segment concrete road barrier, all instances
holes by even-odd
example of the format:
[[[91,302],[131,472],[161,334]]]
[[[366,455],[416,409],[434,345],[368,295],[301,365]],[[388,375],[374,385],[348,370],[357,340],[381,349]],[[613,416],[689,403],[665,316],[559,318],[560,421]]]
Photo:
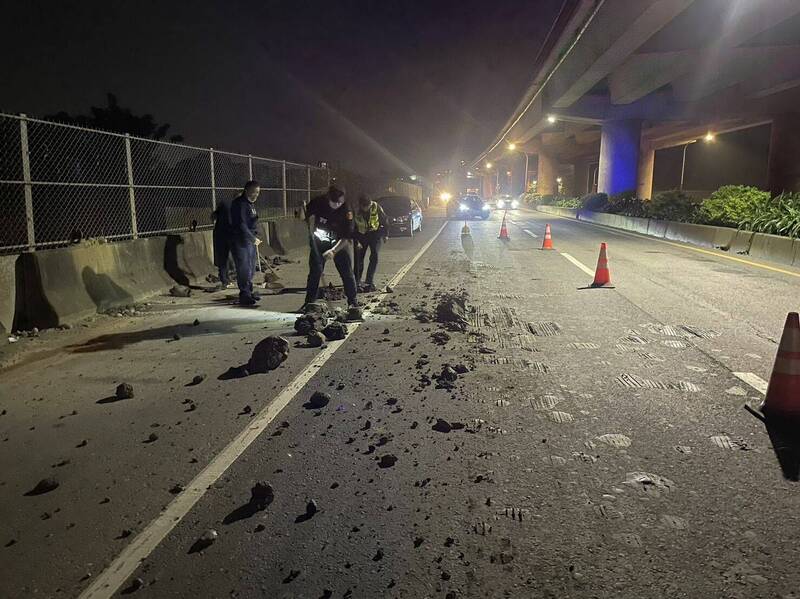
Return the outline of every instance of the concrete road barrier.
[[[718,227],[688,223],[673,222],[669,222],[665,234],[666,239],[688,243],[702,247],[713,248]]]
[[[84,245],[26,253],[19,256],[15,315],[16,327],[26,329],[34,327],[47,328],[76,321],[96,313],[138,302],[175,284],[189,285],[200,280],[213,270],[211,231],[139,239],[110,244]]]
[[[16,296],[16,265],[18,258],[17,254],[16,255],[0,256],[0,333],[5,335],[13,330],[13,326]]]
[[[795,260],[796,256],[797,241],[790,238],[766,234],[756,233],[753,236],[749,254],[752,257],[788,265],[798,264]]]
[[[304,220],[300,218],[289,217],[269,221],[269,242],[271,247],[278,253],[285,254],[308,245],[308,231],[307,226]]]
[[[654,219],[649,219],[648,226],[647,235],[660,238],[664,238],[666,234],[667,228],[669,224],[669,221],[665,221]]]

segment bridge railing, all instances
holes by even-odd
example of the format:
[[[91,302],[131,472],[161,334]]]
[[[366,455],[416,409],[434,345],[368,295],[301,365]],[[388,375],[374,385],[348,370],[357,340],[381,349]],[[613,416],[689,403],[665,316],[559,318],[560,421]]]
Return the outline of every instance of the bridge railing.
[[[114,241],[212,227],[211,213],[220,199],[238,194],[246,180],[255,179],[261,183],[262,193],[256,205],[261,218],[274,218],[292,213],[311,197],[327,188],[329,177],[327,169],[292,162],[136,137],[15,115],[0,113],[0,253],[13,253],[66,245],[76,238]]]

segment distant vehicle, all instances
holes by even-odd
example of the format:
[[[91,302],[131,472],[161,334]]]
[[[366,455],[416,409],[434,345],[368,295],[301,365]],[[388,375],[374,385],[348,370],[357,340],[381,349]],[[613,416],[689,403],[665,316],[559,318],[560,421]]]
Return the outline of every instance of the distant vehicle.
[[[519,201],[515,198],[508,194],[502,194],[495,196],[494,201],[496,209],[501,210],[514,210],[518,209],[520,205]]]
[[[387,196],[376,199],[377,203],[381,206],[386,214],[388,222],[388,232],[389,236],[402,235],[413,237],[415,231],[422,231],[423,225],[423,219],[422,210],[416,202],[405,196]]]
[[[480,218],[485,220],[490,217],[492,207],[479,196],[470,194],[471,195],[465,195],[448,205],[448,217],[453,218]]]

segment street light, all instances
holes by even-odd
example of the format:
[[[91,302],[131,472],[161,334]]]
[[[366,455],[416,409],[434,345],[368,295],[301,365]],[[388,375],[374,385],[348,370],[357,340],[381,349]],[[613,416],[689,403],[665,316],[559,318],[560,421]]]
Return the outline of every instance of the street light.
[[[713,133],[709,132],[704,136],[704,141],[708,143],[709,142],[713,142],[715,139],[715,137]]]
[[[528,187],[528,180],[529,158],[529,154],[523,150],[520,150],[520,153],[524,154],[525,158],[525,163],[524,184],[523,193],[527,193]],[[517,145],[513,142],[508,144],[508,148],[510,151],[514,151],[517,149]]]
[[[486,162],[485,165],[486,169],[491,169],[493,165],[491,162]]]
[[[512,151],[516,150],[516,144],[512,142],[508,144],[508,149]]]
[[[548,115],[547,117],[547,121],[549,124],[553,124],[557,122],[557,117],[554,115]]]
[[[699,140],[695,139],[688,142],[683,146],[683,150],[681,172],[679,190],[683,190],[684,182],[686,159],[686,155],[689,145],[696,143]],[[706,143],[710,143],[715,141],[715,135],[710,131],[702,138]]]

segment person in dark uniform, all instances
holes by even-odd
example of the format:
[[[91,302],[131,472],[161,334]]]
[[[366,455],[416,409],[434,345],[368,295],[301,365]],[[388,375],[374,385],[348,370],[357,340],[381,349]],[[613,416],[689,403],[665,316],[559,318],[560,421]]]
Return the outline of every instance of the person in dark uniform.
[[[355,216],[355,238],[356,242],[355,255],[355,277],[359,291],[371,292],[375,291],[374,278],[378,263],[380,245],[386,241],[388,233],[388,221],[385,213],[377,202],[362,194],[359,198]],[[361,288],[361,281],[366,253],[369,248],[370,254],[365,283]]]
[[[212,214],[212,220],[214,223],[213,238],[214,263],[218,270],[220,283],[218,288],[223,289],[227,288],[231,285],[229,275],[229,262],[231,255],[231,240],[232,236],[231,217],[230,211],[231,211],[232,198],[224,198],[218,202],[216,208]]]
[[[253,291],[253,278],[256,267],[256,246],[262,242],[257,236],[257,223],[258,217],[255,207],[255,203],[260,192],[260,184],[256,181],[247,181],[242,194],[233,200],[231,207],[231,248],[236,266],[237,282],[239,289],[239,304],[245,306],[254,306],[261,297]]]
[[[352,239],[354,230],[353,214],[345,202],[345,191],[332,185],[326,194],[312,199],[306,207],[306,221],[309,227],[310,239],[309,270],[307,281],[305,304],[315,302],[318,298],[320,281],[327,260],[333,260],[341,278],[349,306],[357,306],[357,289],[353,269],[353,250]]]

